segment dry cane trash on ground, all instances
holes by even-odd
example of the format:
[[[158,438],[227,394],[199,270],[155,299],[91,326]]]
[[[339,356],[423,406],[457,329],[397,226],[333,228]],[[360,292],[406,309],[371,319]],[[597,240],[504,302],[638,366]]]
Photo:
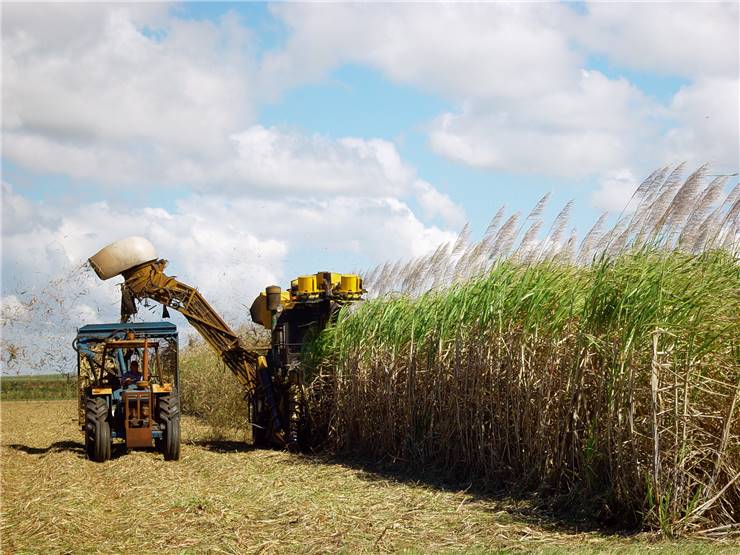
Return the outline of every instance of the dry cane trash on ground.
[[[39,553],[188,552],[256,553],[381,552],[408,550],[416,552],[464,551],[485,552],[497,550],[550,553],[615,551],[625,553],[651,552],[736,553],[740,543],[698,541],[664,542],[649,534],[626,537],[579,530],[534,509],[528,501],[480,496],[464,489],[454,491],[320,458],[252,449],[242,440],[212,440],[208,428],[189,416],[183,420],[184,442],[181,462],[165,462],[156,451],[132,451],[100,465],[86,460],[77,426],[75,401],[15,402],[2,403],[2,549],[4,553],[33,552]]]

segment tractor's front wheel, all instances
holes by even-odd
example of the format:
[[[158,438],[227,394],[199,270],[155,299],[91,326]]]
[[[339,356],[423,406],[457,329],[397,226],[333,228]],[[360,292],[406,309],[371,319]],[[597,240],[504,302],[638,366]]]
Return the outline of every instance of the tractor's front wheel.
[[[179,397],[175,389],[172,392],[159,398],[158,403],[158,421],[164,425],[163,438],[159,443],[159,447],[163,454],[165,460],[179,460],[180,456],[180,414]]]
[[[87,458],[96,462],[103,462],[111,458],[112,442],[110,427],[110,423],[108,419],[108,403],[104,397],[90,397],[86,399],[85,421],[86,419],[85,441]]]

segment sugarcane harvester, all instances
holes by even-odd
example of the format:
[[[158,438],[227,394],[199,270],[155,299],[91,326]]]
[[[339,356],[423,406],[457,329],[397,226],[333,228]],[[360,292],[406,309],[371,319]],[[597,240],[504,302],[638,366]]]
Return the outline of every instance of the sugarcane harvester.
[[[136,311],[136,302],[150,299],[181,313],[218,355],[235,376],[243,389],[245,400],[248,404],[254,445],[297,449],[310,443],[310,418],[305,400],[301,356],[305,342],[332,321],[341,306],[361,300],[364,292],[361,279],[358,275],[323,272],[299,277],[291,282],[290,290],[283,290],[277,286],[269,286],[253,301],[250,312],[253,321],[271,331],[271,348],[263,353],[245,347],[236,334],[196,289],[164,273],[168,261],[158,258],[151,243],[142,237],[132,237],[110,244],[89,259],[90,264],[100,278],[105,280],[118,275],[123,276],[121,308],[121,319],[126,322]]]

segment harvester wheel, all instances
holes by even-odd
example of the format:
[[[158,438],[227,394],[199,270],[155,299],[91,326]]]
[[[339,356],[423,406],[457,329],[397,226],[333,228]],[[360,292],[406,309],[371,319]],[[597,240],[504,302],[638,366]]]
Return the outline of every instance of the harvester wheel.
[[[86,408],[85,412],[86,422],[85,441],[87,458],[93,461],[103,462],[111,458],[112,441],[110,429],[110,424],[108,420],[108,405],[106,399],[102,397],[89,397],[86,401]]]
[[[254,448],[266,448],[269,446],[268,442],[269,432],[267,424],[258,408],[258,401],[254,396],[249,403],[249,420],[251,423],[252,443]]]
[[[158,420],[164,427],[163,438],[159,443],[159,447],[163,454],[165,460],[179,460],[180,456],[180,414],[179,397],[175,389],[172,392],[159,398],[158,403]]]

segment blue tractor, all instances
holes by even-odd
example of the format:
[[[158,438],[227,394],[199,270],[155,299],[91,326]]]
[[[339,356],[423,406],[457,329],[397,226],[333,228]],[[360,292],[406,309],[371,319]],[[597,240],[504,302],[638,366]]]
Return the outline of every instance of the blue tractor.
[[[85,436],[86,455],[90,460],[101,462],[110,459],[114,441],[125,443],[126,448],[144,448],[153,447],[162,452],[166,460],[178,460],[180,455],[180,409],[178,393],[179,380],[178,363],[178,335],[176,325],[166,322],[144,323],[92,324],[79,328],[74,344],[78,357],[79,424]]]

